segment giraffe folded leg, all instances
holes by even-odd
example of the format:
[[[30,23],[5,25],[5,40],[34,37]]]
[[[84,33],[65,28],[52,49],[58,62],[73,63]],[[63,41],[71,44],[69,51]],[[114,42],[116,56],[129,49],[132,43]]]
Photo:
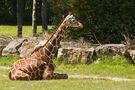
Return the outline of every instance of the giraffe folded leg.
[[[45,80],[49,80],[53,78],[53,71],[44,70],[44,72],[42,78]]]
[[[47,68],[45,69],[42,77],[44,78],[42,79],[52,79],[53,77],[54,67],[55,67],[53,63],[51,63],[45,67]]]
[[[29,74],[22,72],[24,71],[19,71],[15,72],[9,72],[9,78],[12,80],[30,80],[30,75],[27,75]]]

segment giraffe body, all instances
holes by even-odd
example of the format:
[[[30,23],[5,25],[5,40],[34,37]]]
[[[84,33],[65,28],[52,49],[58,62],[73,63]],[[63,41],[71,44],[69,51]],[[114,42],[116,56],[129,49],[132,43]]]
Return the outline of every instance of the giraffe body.
[[[69,75],[65,74],[54,73],[55,65],[53,63],[52,59],[56,53],[59,47],[60,42],[62,38],[67,27],[71,26],[72,27],[82,27],[82,24],[80,22],[76,21],[73,15],[68,15],[62,22],[58,27],[54,33],[51,37],[46,43],[46,44],[40,47],[35,50],[34,51],[31,55],[21,59],[15,62],[11,67],[9,73],[9,78],[12,80],[32,80],[49,79],[65,79],[69,77],[67,76]]]

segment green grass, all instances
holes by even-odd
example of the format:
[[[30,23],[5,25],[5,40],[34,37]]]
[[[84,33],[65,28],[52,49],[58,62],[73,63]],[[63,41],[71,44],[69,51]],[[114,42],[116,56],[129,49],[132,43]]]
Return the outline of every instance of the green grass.
[[[83,79],[76,79],[58,80],[49,80],[31,81],[12,81],[8,79],[8,70],[6,70],[0,69],[0,90],[135,90],[135,82],[127,82],[119,81],[119,82],[107,80],[101,80]],[[86,65],[82,64],[74,65],[69,65],[62,62],[60,64],[58,61],[54,61],[56,65],[56,70],[54,71],[61,73],[66,73],[69,75],[85,75],[96,76],[109,77],[113,77],[128,78],[135,79],[135,66],[129,63],[125,58],[121,57],[115,58],[117,59],[112,59],[111,57],[102,55],[100,58],[99,64],[92,64]],[[15,36],[16,36],[17,32],[17,27],[15,26],[0,26],[0,35]],[[9,66],[13,64],[19,57],[15,56],[9,56],[7,57],[0,57],[0,66]],[[31,26],[24,26],[23,29],[23,36],[27,36],[32,35],[32,31]],[[41,26],[38,26],[38,33],[42,32],[41,31]],[[51,25],[50,28],[52,28]]]
[[[0,90],[135,90],[135,82],[130,81],[124,82],[126,81],[115,81],[105,80],[83,79],[74,79],[58,80],[47,80],[31,81],[13,81],[9,80],[8,75],[8,70],[1,70],[0,68]],[[60,65],[57,69],[56,71],[62,72],[66,72],[72,74],[78,74],[85,75],[87,71],[86,71],[90,69],[90,67],[88,67],[85,65],[79,65],[75,66],[67,65],[66,66]],[[87,75],[92,75],[90,74],[94,72],[92,72],[88,71],[90,73]]]
[[[74,79],[58,80],[48,80],[32,81],[12,81],[10,80],[6,77],[0,77],[0,86],[1,90],[134,90],[135,88],[135,82],[123,82],[121,81],[119,82],[107,80],[100,80],[84,79]]]
[[[106,77],[113,77],[128,78],[135,79],[135,66],[131,64],[128,63],[126,59],[121,61],[122,58],[114,59],[114,60],[109,57],[108,57],[105,56],[100,58],[105,60],[101,60],[99,64],[91,64],[87,65],[81,64],[71,65],[62,63],[60,64],[55,61],[56,67],[55,73],[56,72],[63,73],[67,73],[69,75],[91,75]],[[7,57],[1,57],[0,60],[0,66],[8,66],[12,65],[12,63],[16,61],[19,57],[11,56]],[[106,63],[105,61],[106,59]]]
[[[19,60],[19,57],[17,56],[6,56],[4,57],[0,57],[0,66],[8,66],[15,62],[18,58]]]
[[[68,73],[66,74],[71,75],[89,75],[94,76],[109,77],[115,77],[126,78],[130,78],[135,79],[135,67],[133,66],[129,66],[125,67],[120,65],[116,66],[108,65],[78,65],[74,66],[70,65],[61,65],[56,67],[56,72]]]
[[[17,26],[9,26],[3,25],[5,26],[1,25],[0,28],[0,35],[4,35],[9,36],[7,35],[12,36],[17,36]],[[22,33],[24,37],[27,36],[32,36],[32,27],[30,26],[23,26],[23,32]],[[38,34],[42,32],[42,27],[40,26],[37,27],[37,32]],[[53,27],[55,26],[52,25],[48,26],[49,31],[50,30],[54,28]]]
[[[64,62],[60,64],[58,61],[55,61],[56,65],[56,71],[59,72],[66,72],[70,75],[93,75],[105,77],[114,77],[129,78],[135,79],[135,66],[134,64],[130,64],[128,60],[123,57],[118,57],[114,59],[113,60],[111,56],[108,56],[103,55],[99,56],[100,58],[99,62],[98,64],[94,64],[94,63],[86,65],[82,64],[78,64],[72,65],[65,64],[65,60],[64,60],[60,62]]]

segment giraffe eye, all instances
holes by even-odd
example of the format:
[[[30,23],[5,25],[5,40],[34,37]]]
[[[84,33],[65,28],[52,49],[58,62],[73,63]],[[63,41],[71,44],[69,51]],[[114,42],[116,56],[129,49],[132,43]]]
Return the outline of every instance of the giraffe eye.
[[[70,20],[73,22],[76,20],[72,19]]]
[[[76,23],[76,19],[72,19],[71,21],[72,23]]]

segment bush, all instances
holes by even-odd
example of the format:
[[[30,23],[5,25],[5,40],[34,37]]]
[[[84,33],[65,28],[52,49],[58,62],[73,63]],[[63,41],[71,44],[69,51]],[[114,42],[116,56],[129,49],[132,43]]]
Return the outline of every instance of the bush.
[[[134,27],[135,17],[135,1],[133,0],[84,0],[76,0],[75,7],[76,14],[79,18],[80,21],[84,24],[84,28],[87,32],[88,33],[83,32],[82,35],[83,36],[90,41],[92,41],[89,39],[94,39],[94,41],[96,41],[96,37],[101,43],[121,43],[121,41],[125,40],[124,35],[129,38],[131,39],[131,36],[135,35],[135,30],[134,32],[135,26]],[[93,38],[88,38],[88,37],[92,37]]]

